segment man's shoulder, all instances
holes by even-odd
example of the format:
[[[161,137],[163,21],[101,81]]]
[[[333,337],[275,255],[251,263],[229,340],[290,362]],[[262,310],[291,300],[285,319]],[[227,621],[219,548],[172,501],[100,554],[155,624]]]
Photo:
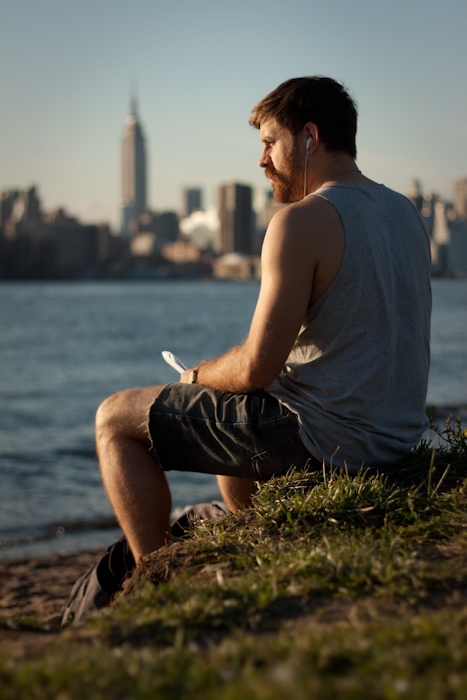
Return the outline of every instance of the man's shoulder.
[[[296,235],[302,232],[308,236],[315,234],[319,235],[329,230],[328,228],[339,224],[340,220],[334,206],[327,200],[319,197],[311,196],[297,202],[293,202],[286,207],[278,211],[271,220],[269,227],[272,233],[280,234],[289,232]]]
[[[313,277],[318,267],[324,274],[328,270],[336,271],[342,258],[345,236],[343,225],[337,210],[327,201],[313,196],[305,200],[292,204],[276,213],[269,225],[263,246],[262,257],[265,267],[269,264],[293,271],[296,276],[300,277],[300,270],[307,278]]]

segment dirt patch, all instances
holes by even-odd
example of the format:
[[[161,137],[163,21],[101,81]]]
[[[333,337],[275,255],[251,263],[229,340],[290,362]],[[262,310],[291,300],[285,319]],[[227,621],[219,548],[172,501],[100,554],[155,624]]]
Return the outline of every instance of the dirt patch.
[[[0,648],[7,649],[10,655],[17,657],[30,657],[44,649],[48,642],[56,638],[61,629],[60,623],[66,601],[76,579],[93,565],[100,553],[94,551],[62,556],[54,555],[47,558],[34,558],[15,561],[0,561]],[[36,623],[41,625],[41,630],[34,631],[33,627]],[[26,619],[28,628],[24,629]]]

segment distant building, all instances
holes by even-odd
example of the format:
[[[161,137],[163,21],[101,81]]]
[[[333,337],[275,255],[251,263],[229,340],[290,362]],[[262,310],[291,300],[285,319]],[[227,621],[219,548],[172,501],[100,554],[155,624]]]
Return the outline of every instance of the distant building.
[[[237,253],[247,255],[251,254],[254,225],[254,213],[252,207],[252,190],[250,186],[234,183],[220,186],[218,193],[218,207],[220,224],[219,241],[220,254]]]
[[[261,264],[260,257],[235,253],[229,253],[215,259],[213,272],[215,277],[219,279],[232,279],[240,281],[261,280]]]
[[[449,238],[449,242],[447,250],[447,270],[448,274],[456,276],[467,276],[467,219],[464,221],[448,221]]]
[[[409,191],[407,196],[413,204],[417,210],[417,211],[421,213],[424,205],[424,198],[423,194],[420,180],[417,179],[413,179],[410,186]]]
[[[455,204],[443,201],[439,195],[435,193],[424,195],[419,181],[414,180],[408,196],[423,218],[430,234],[430,239],[432,259],[432,271],[434,275],[447,276],[467,276],[467,215],[463,219],[463,214],[467,206],[467,179],[455,182]]]
[[[153,212],[147,211],[139,217],[132,223],[131,230],[132,236],[136,236],[143,233],[150,233],[154,235],[154,239],[160,246],[176,240],[179,234],[179,221],[177,213],[172,211],[158,212]]]
[[[39,199],[38,199],[36,187],[33,184],[29,189],[20,191],[14,190],[9,191],[2,194],[0,210],[1,214],[0,225],[8,221],[25,226],[29,226],[34,225],[40,222],[42,218],[42,213]]]
[[[449,239],[448,220],[446,214],[446,204],[438,198],[434,205],[434,217],[432,233],[433,241],[439,246],[448,245]]]
[[[457,217],[462,221],[467,221],[467,178],[462,179],[458,180],[454,183],[454,206]]]
[[[179,237],[177,241],[168,244],[163,247],[161,251],[163,256],[168,260],[175,263],[198,262],[201,258],[202,254],[200,250],[194,246],[191,242]]]
[[[0,278],[13,279],[28,279],[94,277],[102,271],[111,258],[113,238],[108,227],[103,226],[83,225],[60,208],[53,212],[43,213],[35,186],[25,190],[4,192],[0,197]],[[117,253],[119,257],[124,253],[121,248]]]
[[[172,276],[185,277],[211,277],[213,257],[211,253],[207,251],[201,251],[188,240],[180,237],[178,240],[163,247],[161,251],[162,255],[169,264],[169,269]]]
[[[85,226],[74,218],[67,215],[61,208],[50,214],[45,219],[42,235],[49,241],[51,256],[49,262],[52,267],[51,274],[61,277],[72,278],[88,274],[92,277],[96,272],[99,261],[99,228],[93,225]]]
[[[131,102],[130,113],[126,120],[122,141],[121,162],[122,192],[122,206],[121,231],[123,235],[129,236],[131,223],[147,210],[147,169],[145,140],[142,128],[138,118],[136,100],[132,98]]]
[[[14,204],[20,193],[18,190],[9,190],[3,192],[0,196],[0,231],[3,231],[4,223],[9,220],[12,216]]]
[[[147,211],[132,222],[130,226],[131,239],[130,246],[132,254],[140,256],[151,255],[158,252],[165,244],[175,242],[179,235],[179,220],[176,212],[151,212]]]
[[[0,204],[1,257],[0,273],[2,277],[13,278],[30,277],[42,271],[48,260],[48,247],[41,232],[42,224],[42,215],[40,203],[35,185],[26,190],[11,190],[1,194]]]
[[[202,193],[201,189],[197,188],[186,188],[183,192],[183,217],[189,217],[193,212],[197,211],[201,211],[203,209],[202,202]]]

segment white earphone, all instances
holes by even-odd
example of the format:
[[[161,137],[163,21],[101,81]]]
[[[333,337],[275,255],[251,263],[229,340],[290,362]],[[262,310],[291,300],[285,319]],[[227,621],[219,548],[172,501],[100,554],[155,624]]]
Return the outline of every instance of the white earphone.
[[[305,199],[306,193],[306,179],[307,167],[308,153],[308,149],[310,145],[313,141],[313,139],[311,136],[307,138],[306,145],[306,151],[304,169],[304,191],[303,196]]]

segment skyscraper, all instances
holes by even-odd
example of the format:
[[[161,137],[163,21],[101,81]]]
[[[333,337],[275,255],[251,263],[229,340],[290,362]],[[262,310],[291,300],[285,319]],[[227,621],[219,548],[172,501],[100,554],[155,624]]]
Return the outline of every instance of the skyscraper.
[[[184,197],[184,207],[183,216],[187,217],[196,211],[202,210],[202,193],[200,188],[185,188],[183,193]]]
[[[121,228],[122,234],[128,236],[131,222],[147,210],[147,188],[146,155],[145,140],[142,128],[138,119],[136,99],[132,98],[130,108],[130,113],[126,120],[122,142],[121,172],[122,176],[122,211]]]
[[[252,190],[250,186],[232,183],[220,187],[218,193],[220,228],[220,250],[222,254],[232,253],[251,254],[251,246],[253,230]]]
[[[454,203],[456,212],[458,217],[463,221],[467,221],[467,177],[462,179],[458,180],[454,183]]]

